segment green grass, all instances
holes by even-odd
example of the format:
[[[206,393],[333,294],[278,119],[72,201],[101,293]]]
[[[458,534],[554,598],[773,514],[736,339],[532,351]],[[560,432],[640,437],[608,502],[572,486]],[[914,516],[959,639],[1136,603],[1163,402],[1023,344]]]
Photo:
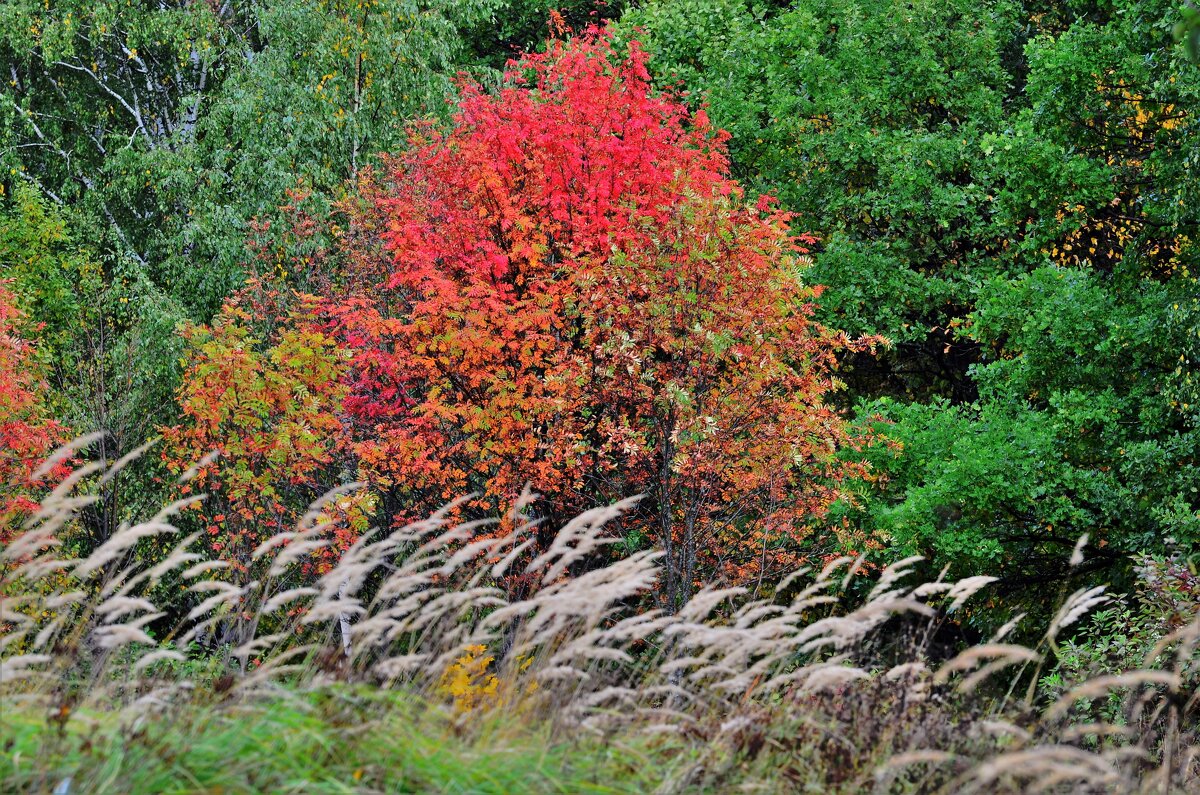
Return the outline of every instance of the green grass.
[[[458,721],[416,699],[347,689],[329,689],[302,697],[284,695],[265,703],[219,707],[197,703],[170,710],[169,716],[129,719],[112,712],[81,711],[70,716],[61,728],[42,715],[0,700],[0,790],[48,792],[69,776],[71,793],[261,793],[343,793],[376,791],[394,793],[642,793],[652,791],[664,777],[663,758],[649,763],[636,748],[593,740],[557,740],[552,727],[544,721],[520,721],[501,714]]]

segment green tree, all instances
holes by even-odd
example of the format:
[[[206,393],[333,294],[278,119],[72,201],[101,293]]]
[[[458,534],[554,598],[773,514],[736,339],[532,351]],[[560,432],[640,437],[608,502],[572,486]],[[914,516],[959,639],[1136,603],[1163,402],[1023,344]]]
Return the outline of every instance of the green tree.
[[[192,316],[206,319],[244,278],[245,244],[252,218],[269,219],[287,201],[286,190],[305,182],[318,208],[337,196],[375,152],[398,147],[406,120],[442,112],[462,47],[458,31],[484,14],[489,1],[429,4],[406,0],[297,0],[213,4],[176,0],[151,6],[129,1],[17,0],[0,10],[0,69],[6,77],[0,104],[0,159],[11,175],[32,183],[58,203],[80,208],[108,229],[102,245],[137,262],[150,280],[186,306]]]
[[[1197,104],[1200,75],[1171,35],[1178,9],[1158,0],[1071,3],[845,0],[783,7],[730,0],[652,2],[626,15],[621,23],[647,42],[662,84],[681,82],[733,136],[730,147],[742,180],[777,195],[825,240],[812,277],[830,287],[821,300],[829,323],[854,331],[885,334],[896,344],[886,357],[853,359],[847,377],[867,418],[882,411],[905,450],[899,458],[879,453],[875,464],[891,481],[858,519],[891,545],[893,554],[923,553],[967,572],[1001,572],[1013,588],[1044,582],[1083,532],[1090,533],[1089,570],[1120,562],[1126,552],[1159,547],[1163,538],[1200,539],[1197,456],[1200,447],[1186,351],[1195,351]]]
[[[508,60],[517,58],[523,53],[539,50],[549,35],[564,27],[581,32],[591,25],[599,25],[618,18],[631,3],[626,0],[495,0],[490,13],[465,26],[463,34],[474,60],[495,70],[503,70]]]

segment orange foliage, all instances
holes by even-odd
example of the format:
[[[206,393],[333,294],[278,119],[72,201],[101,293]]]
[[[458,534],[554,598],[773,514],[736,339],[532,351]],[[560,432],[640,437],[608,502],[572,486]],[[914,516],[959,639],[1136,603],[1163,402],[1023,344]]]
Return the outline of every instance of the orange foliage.
[[[342,383],[346,357],[315,321],[313,297],[300,295],[290,299],[257,283],[228,302],[212,326],[191,326],[184,331],[190,353],[179,398],[186,423],[162,430],[167,443],[164,458],[170,470],[180,474],[198,462],[205,461],[184,493],[194,488],[212,493],[198,510],[214,551],[237,571],[246,571],[254,549],[270,535],[291,529],[313,500],[346,480],[345,436],[337,414],[347,391]],[[316,556],[322,569],[366,527],[361,497],[339,501],[329,510],[343,514],[333,526],[333,545]]]
[[[450,127],[418,126],[410,149],[362,182],[349,229],[336,231],[344,267],[324,282],[324,300],[298,295],[298,308],[282,310],[283,296],[256,286],[228,306],[213,327],[188,330],[193,352],[181,396],[188,424],[168,431],[171,464],[178,472],[213,448],[224,457],[201,472],[201,486],[220,496],[205,512],[216,548],[241,566],[258,539],[291,525],[303,500],[356,475],[370,484],[393,521],[420,518],[471,491],[480,496],[458,510],[491,516],[510,507],[528,484],[542,497],[533,507],[547,532],[587,508],[640,493],[647,496],[619,528],[630,545],[657,544],[667,552],[663,604],[679,605],[699,583],[720,576],[743,583],[798,562],[805,538],[822,525],[846,478],[866,474],[841,451],[858,443],[823,398],[834,388],[838,352],[868,347],[878,340],[852,341],[812,320],[818,290],[802,283],[807,237],[790,235],[789,217],[766,200],[750,203],[728,173],[723,133],[649,85],[645,53],[635,43],[620,53],[609,34],[595,30],[514,64],[503,88],[493,95],[467,82]],[[296,241],[313,241],[311,226],[301,217]],[[361,525],[371,504],[354,507]]]

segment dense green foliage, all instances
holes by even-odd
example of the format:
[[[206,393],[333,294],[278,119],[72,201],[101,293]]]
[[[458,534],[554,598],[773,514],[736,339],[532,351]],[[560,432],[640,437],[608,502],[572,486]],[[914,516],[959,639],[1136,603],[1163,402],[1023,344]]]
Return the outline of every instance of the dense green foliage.
[[[657,0],[627,14],[622,24],[646,43],[663,85],[679,80],[733,136],[730,147],[742,180],[775,194],[825,241],[813,271],[830,288],[822,303],[828,322],[852,331],[884,334],[896,343],[889,355],[855,360],[850,379],[865,417],[878,412],[891,419],[890,434],[905,445],[903,455],[876,457],[892,481],[856,520],[882,537],[890,554],[918,553],[966,572],[1003,573],[1009,590],[1029,593],[1061,576],[1052,562],[1087,532],[1096,567],[1109,569],[1131,551],[1159,549],[1171,537],[1188,547],[1200,538],[1200,441],[1193,382],[1196,318],[1197,101],[1200,73],[1171,35],[1178,18],[1174,3],[1136,1],[1059,3],[851,0],[783,6],[724,0]]]
[[[240,282],[251,220],[269,221],[296,183],[305,184],[327,203],[377,153],[398,147],[408,119],[441,112],[463,46],[456,30],[490,11],[484,2],[428,4],[393,0],[359,3],[319,0],[209,4],[184,2],[150,5],[124,0],[93,2],[20,0],[0,10],[0,62],[6,83],[0,103],[0,151],[9,181],[34,183],[45,196],[79,208],[108,251],[139,263],[148,278],[196,316],[207,318]]]

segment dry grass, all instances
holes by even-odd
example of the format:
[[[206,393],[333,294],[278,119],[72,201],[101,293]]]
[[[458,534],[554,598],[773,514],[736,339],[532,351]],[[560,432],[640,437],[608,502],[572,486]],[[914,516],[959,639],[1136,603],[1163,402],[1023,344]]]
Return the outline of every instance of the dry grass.
[[[659,791],[986,792],[1189,792],[1200,788],[1195,689],[1199,627],[1195,622],[1174,632],[1151,656],[1169,667],[1095,679],[1052,701],[1036,691],[1037,673],[1053,654],[1055,637],[1105,598],[1099,589],[1079,591],[1065,601],[1036,649],[999,642],[1010,630],[943,663],[929,656],[930,630],[990,584],[990,577],[931,584],[907,583],[911,559],[885,569],[868,597],[852,601],[845,592],[852,559],[788,578],[770,599],[750,599],[743,588],[704,589],[674,616],[645,608],[659,575],[659,553],[645,552],[598,566],[595,551],[611,542],[605,527],[627,504],[588,511],[563,528],[546,551],[536,551],[532,526],[513,514],[514,532],[498,538],[483,537],[478,524],[455,525],[441,515],[395,531],[377,531],[362,538],[331,571],[307,581],[299,572],[310,555],[330,543],[324,507],[337,493],[314,505],[294,532],[274,537],[257,549],[249,577],[237,579],[171,525],[179,503],[120,531],[82,559],[63,553],[61,539],[91,498],[84,484],[114,474],[91,467],[59,486],[16,541],[0,552],[0,702],[10,714],[50,716],[40,737],[48,767],[34,776],[9,759],[10,788],[50,789],[72,775],[79,792],[81,763],[51,753],[73,722],[103,713],[122,728],[187,722],[200,710],[230,715],[263,703],[305,703],[344,684],[398,694],[446,714],[444,743],[477,746],[482,726],[544,727],[557,744],[634,757]],[[1121,723],[1088,724],[1075,705],[1116,691],[1125,695]],[[376,698],[344,729],[394,722]],[[171,552],[152,564],[137,555],[146,538]]]

